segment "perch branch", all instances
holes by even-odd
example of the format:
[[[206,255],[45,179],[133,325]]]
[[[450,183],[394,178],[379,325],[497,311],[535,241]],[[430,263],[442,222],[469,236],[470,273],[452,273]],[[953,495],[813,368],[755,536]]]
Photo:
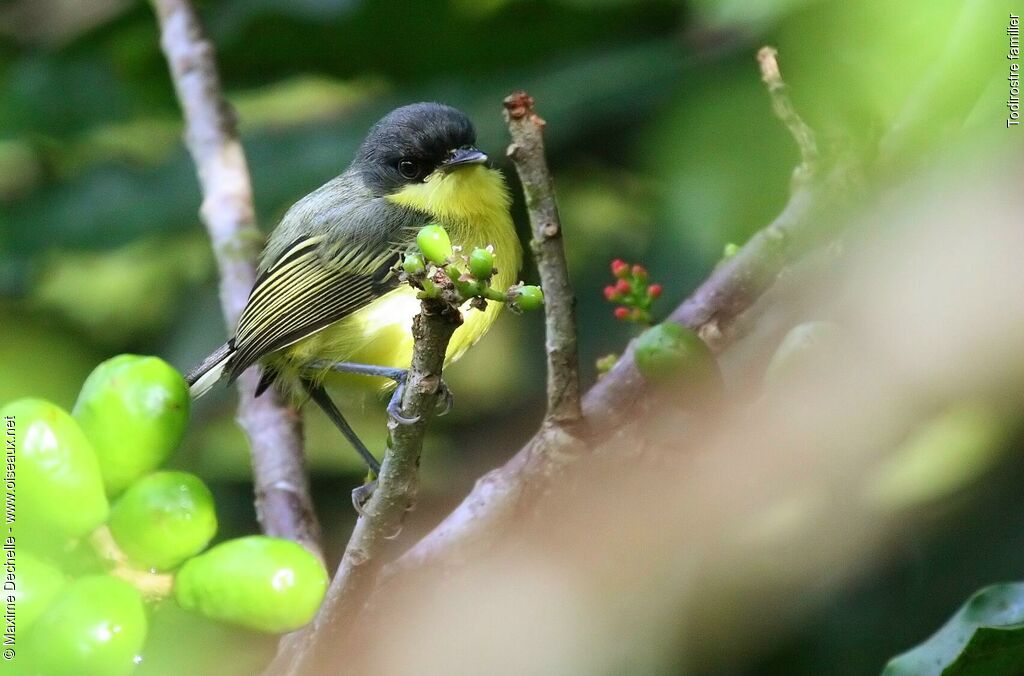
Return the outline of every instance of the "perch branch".
[[[801,147],[803,162],[796,172],[790,200],[777,218],[748,242],[737,254],[720,264],[709,277],[668,319],[698,332],[714,351],[721,351],[735,338],[731,323],[772,285],[783,268],[837,228],[841,219],[821,217],[845,198],[856,172],[852,162],[838,164],[822,174],[813,135],[791,106],[772,50],[758,54],[778,117],[787,125]],[[386,578],[405,570],[440,562],[455,563],[499,537],[511,518],[529,511],[533,496],[555,483],[573,462],[585,453],[578,439],[556,428],[545,426],[505,465],[483,476],[458,508],[386,570]],[[614,367],[586,393],[582,400],[583,424],[592,439],[620,426],[630,419],[636,402],[643,399],[646,385],[633,360],[634,342],[630,343]],[[542,146],[521,147],[520,152],[543,152]]]
[[[237,132],[233,113],[223,96],[211,43],[205,38],[197,15],[188,0],[153,0],[161,31],[161,43],[185,120],[187,145],[196,167],[204,198],[199,212],[210,236],[220,275],[220,299],[228,330],[234,329],[256,277],[255,261],[262,237],[255,223],[251,185],[246,160]],[[239,378],[238,420],[250,440],[253,465],[257,516],[265,533],[299,542],[322,559],[319,525],[312,505],[304,461],[299,417],[272,392],[253,398],[258,379],[257,369],[250,369]]]
[[[377,487],[356,524],[340,564],[317,616],[309,626],[287,639],[265,674],[286,675],[314,673],[339,673],[333,664],[334,652],[354,625],[376,583],[388,544],[400,532],[406,512],[412,507],[418,488],[418,471],[424,436],[440,390],[443,363],[450,338],[462,320],[457,310],[440,301],[425,300],[413,323],[414,353],[402,402],[402,416],[419,418],[416,423],[403,425],[390,419],[388,446],[382,465]]]
[[[504,99],[505,115],[511,138],[507,153],[514,163],[522,185],[531,226],[532,238],[531,243],[545,297],[545,312],[547,371],[547,422],[568,425],[578,422],[581,418],[579,370],[575,316],[575,299],[569,279],[563,243],[561,225],[554,194],[553,184],[544,153],[543,132],[546,122],[533,111],[534,100],[526,92],[518,91]]]

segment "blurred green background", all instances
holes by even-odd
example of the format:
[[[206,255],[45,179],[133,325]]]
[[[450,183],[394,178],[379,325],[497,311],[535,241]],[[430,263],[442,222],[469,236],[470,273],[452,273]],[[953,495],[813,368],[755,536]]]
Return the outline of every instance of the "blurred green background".
[[[441,100],[466,110],[478,125],[479,142],[515,182],[504,152],[501,99],[516,87],[530,90],[548,124],[547,135],[579,303],[584,378],[592,382],[596,357],[621,348],[631,333],[613,320],[601,293],[612,257],[644,262],[664,288],[663,314],[711,270],[727,242],[740,243],[774,217],[787,200],[789,176],[799,157],[759,81],[754,54],[763,43],[775,44],[796,102],[826,147],[864,145],[912,109],[915,93],[950,48],[960,57],[943,108],[913,150],[924,155],[952,143],[982,154],[1004,140],[1003,22],[976,34],[964,28],[966,3],[953,1],[695,0],[690,2],[599,0],[472,0],[377,2],[366,0],[223,0],[196,3],[214,42],[228,96],[236,108],[253,178],[260,225],[267,230],[293,201],[341,171],[370,123],[396,105],[419,100]],[[131,0],[11,0],[0,4],[0,308],[0,402],[32,394],[70,408],[85,374],[100,360],[123,351],[159,355],[184,371],[225,339],[213,263],[197,213],[199,193],[193,167],[182,145],[180,119],[149,5]],[[888,657],[927,636],[973,589],[998,579],[1019,577],[1024,516],[998,512],[1024,475],[1020,462],[1007,459],[980,499],[968,488],[940,507],[937,535],[907,539],[882,568],[834,598],[776,648],[739,663],[708,664],[702,673],[858,674],[876,672]],[[543,403],[542,319],[510,316],[447,375],[458,406],[432,430],[425,460],[424,504],[435,509],[454,504],[481,472],[508,457],[534,431]],[[233,422],[233,391],[221,388],[196,406],[190,437],[173,464],[198,472],[216,489],[223,538],[255,530],[245,439]],[[315,493],[332,555],[339,555],[352,521],[347,492],[362,479],[356,457],[317,415],[309,414],[307,434]],[[341,402],[373,449],[383,447],[383,404],[372,394],[350,393]],[[155,674],[164,658],[156,651],[146,658]],[[517,223],[525,234],[523,205],[516,203]],[[943,127],[956,114],[955,133]]]

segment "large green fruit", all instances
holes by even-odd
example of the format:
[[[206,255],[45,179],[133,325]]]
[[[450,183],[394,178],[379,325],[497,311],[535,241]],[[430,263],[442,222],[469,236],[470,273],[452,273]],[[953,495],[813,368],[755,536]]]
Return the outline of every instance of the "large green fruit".
[[[22,550],[17,553],[13,595],[15,599],[16,624],[19,635],[25,635],[48,608],[67,583],[65,576],[60,570],[29,552]]]
[[[36,624],[35,630],[29,640],[29,651],[39,672],[48,676],[120,676],[129,674],[134,670],[137,656],[143,648],[147,631],[147,622],[142,599],[136,589],[124,581],[101,575],[82,578],[69,584]]]
[[[87,437],[93,442],[108,494],[117,494],[139,478],[161,465],[179,444],[185,431],[189,414],[190,398],[187,384],[178,372],[160,358],[121,354],[100,364],[85,381],[73,411]]]
[[[147,568],[167,570],[175,567],[204,549],[216,533],[217,523],[212,494],[202,480],[185,472],[167,471],[153,473],[133,484],[112,506],[109,523],[110,529],[119,546],[133,562]]]
[[[5,421],[7,440],[13,437],[17,479],[16,525],[19,542],[57,541],[86,535],[106,520],[109,509],[97,460],[92,446],[74,419],[62,409],[47,401],[35,399],[23,399],[8,404],[0,412]]]
[[[310,621],[318,609],[327,588],[327,573],[317,558],[298,544],[287,540],[263,536],[250,536],[224,542],[185,563],[176,575],[175,598],[182,607],[196,611],[210,618],[266,632],[281,633],[297,629]]]
[[[672,394],[685,407],[697,407],[717,402],[721,394],[722,380],[717,362],[707,346],[696,333],[675,323],[666,321],[650,328],[636,339],[634,359],[639,371],[647,381]]]

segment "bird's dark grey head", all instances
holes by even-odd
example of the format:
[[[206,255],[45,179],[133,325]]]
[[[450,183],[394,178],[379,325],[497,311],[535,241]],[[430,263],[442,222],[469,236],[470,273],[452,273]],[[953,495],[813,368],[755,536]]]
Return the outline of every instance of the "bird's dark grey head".
[[[475,148],[475,131],[468,117],[456,108],[437,103],[417,103],[395,109],[375,124],[360,147],[352,166],[360,172],[366,185],[378,195],[394,194],[407,184],[421,182],[438,168],[448,169],[487,161],[485,156]]]

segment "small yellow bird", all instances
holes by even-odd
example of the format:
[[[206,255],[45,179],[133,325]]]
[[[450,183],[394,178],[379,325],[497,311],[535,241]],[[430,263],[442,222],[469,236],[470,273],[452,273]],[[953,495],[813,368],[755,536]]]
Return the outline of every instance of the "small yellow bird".
[[[420,310],[415,290],[399,283],[394,267],[414,243],[419,228],[434,223],[444,226],[454,244],[466,251],[493,244],[495,251],[494,287],[505,288],[515,283],[522,261],[522,249],[509,213],[510,195],[502,174],[487,166],[487,156],[475,147],[475,131],[468,117],[457,109],[437,103],[419,103],[395,109],[372,127],[350,166],[342,174],[293,204],[270,236],[260,261],[259,274],[233,338],[208,357],[187,376],[193,397],[199,397],[224,376],[232,381],[253,364],[262,364],[263,374],[257,394],[273,384],[296,397],[310,396],[323,409],[377,474],[380,465],[357,437],[327,395],[323,385],[326,376],[337,371],[387,377],[401,384],[412,355],[412,318]],[[488,303],[486,310],[466,309],[464,324],[454,333],[446,355],[446,364],[455,361],[483,335],[501,312],[502,303]],[[393,399],[388,411],[402,422]]]

